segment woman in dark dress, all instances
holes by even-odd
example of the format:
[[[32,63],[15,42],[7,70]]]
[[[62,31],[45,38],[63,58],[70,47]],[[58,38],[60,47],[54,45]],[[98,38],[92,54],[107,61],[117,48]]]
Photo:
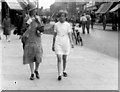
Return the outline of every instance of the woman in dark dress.
[[[9,17],[9,15],[5,15],[7,16],[3,19],[3,26],[2,24],[3,28],[3,33],[6,37],[6,39],[9,43],[10,42],[10,38],[11,30],[11,21]]]
[[[42,61],[43,50],[42,48],[41,37],[41,33],[38,29],[37,31],[38,26],[42,26],[41,25],[40,17],[36,16],[36,8],[34,4],[35,3],[29,3],[29,7],[30,7],[29,11],[30,17],[27,22],[28,26],[28,27],[27,31],[23,34],[24,35],[22,36],[27,38],[25,44],[24,51],[23,60],[23,64],[29,64],[31,72],[30,80],[34,80],[34,72],[35,74],[37,79],[39,79],[39,73],[38,71],[39,65]],[[35,63],[35,71],[34,68],[34,61]]]

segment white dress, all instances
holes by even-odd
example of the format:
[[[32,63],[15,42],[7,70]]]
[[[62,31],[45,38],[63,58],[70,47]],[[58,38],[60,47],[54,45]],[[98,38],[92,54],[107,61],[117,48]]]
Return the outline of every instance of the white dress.
[[[57,35],[55,41],[55,52],[56,54],[67,55],[69,54],[71,46],[70,44],[70,40],[68,34],[68,33],[72,31],[70,24],[68,22],[60,23],[62,22],[58,22],[55,24],[54,31],[55,32],[57,32]]]

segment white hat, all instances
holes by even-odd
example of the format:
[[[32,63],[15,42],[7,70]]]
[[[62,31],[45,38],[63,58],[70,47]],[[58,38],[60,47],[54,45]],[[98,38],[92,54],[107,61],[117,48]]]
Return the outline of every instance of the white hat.
[[[58,17],[62,15],[60,14],[65,14],[66,17],[68,13],[66,10],[59,10],[58,15]]]
[[[59,10],[59,13],[63,13],[68,14],[67,10]]]
[[[33,2],[29,2],[27,6],[28,7],[28,11],[31,11],[37,8],[37,5]]]

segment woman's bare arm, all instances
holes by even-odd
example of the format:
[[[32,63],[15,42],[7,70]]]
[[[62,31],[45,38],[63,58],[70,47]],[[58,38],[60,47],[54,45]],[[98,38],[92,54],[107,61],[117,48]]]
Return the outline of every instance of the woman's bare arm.
[[[53,39],[52,50],[55,51],[54,47],[55,43],[56,35],[57,37],[57,32],[54,32]]]
[[[71,43],[72,48],[74,48],[74,46],[72,38],[72,33],[70,31],[68,34],[70,41],[70,45]]]

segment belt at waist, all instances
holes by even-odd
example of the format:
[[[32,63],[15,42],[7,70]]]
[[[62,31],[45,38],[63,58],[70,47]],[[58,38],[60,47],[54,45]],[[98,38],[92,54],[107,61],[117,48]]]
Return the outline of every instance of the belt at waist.
[[[57,36],[64,37],[65,36],[69,36],[65,34],[66,35],[58,35],[57,33]]]

